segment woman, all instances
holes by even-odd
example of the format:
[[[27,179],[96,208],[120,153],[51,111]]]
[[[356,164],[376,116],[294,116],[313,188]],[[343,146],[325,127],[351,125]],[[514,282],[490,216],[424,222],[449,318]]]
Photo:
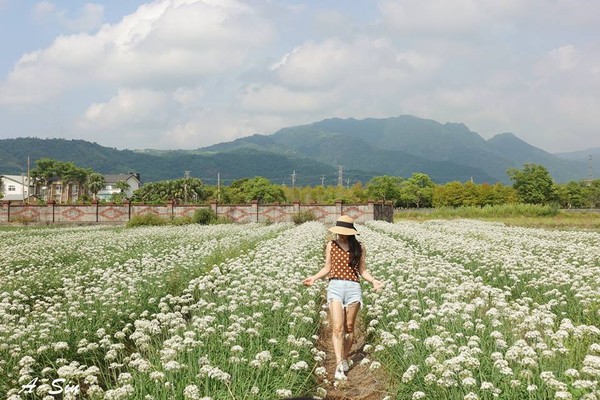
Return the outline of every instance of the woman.
[[[328,241],[326,249],[325,265],[319,272],[303,281],[304,285],[310,286],[317,280],[326,276],[330,279],[327,291],[327,298],[332,328],[332,340],[336,361],[335,380],[346,380],[345,373],[349,370],[348,357],[353,341],[354,326],[358,312],[362,304],[362,293],[359,281],[361,276],[377,290],[383,285],[366,270],[365,263],[366,249],[356,238],[357,232],[354,226],[353,219],[345,215],[338,218],[334,227],[328,229],[337,235],[337,240]]]

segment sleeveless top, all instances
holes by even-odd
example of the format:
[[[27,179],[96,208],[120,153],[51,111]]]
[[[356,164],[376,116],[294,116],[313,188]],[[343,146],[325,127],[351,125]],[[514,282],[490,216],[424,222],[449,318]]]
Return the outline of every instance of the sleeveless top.
[[[350,252],[345,250],[334,240],[332,242],[330,257],[330,270],[328,276],[330,280],[335,279],[354,281],[359,283],[359,274],[358,267],[354,268],[350,265]]]

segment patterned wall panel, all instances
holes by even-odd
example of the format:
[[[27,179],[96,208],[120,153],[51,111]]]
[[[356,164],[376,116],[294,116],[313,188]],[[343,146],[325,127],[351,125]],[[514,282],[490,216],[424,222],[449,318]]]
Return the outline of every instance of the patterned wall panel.
[[[45,223],[122,223],[128,221],[132,215],[154,214],[163,218],[192,216],[198,208],[210,208],[217,211],[218,216],[227,218],[237,223],[260,222],[271,221],[276,222],[291,221],[294,215],[301,211],[311,211],[317,219],[327,224],[333,223],[340,215],[345,214],[350,216],[360,223],[375,219],[393,220],[393,208],[391,204],[374,203],[353,205],[343,205],[340,201],[334,205],[302,205],[298,203],[291,205],[260,205],[255,202],[248,205],[231,205],[211,204],[211,206],[199,205],[176,205],[172,204],[162,205],[126,204],[120,205],[110,204],[68,205],[50,203],[42,206],[34,205],[12,204],[5,202],[0,204],[0,223],[23,221]]]

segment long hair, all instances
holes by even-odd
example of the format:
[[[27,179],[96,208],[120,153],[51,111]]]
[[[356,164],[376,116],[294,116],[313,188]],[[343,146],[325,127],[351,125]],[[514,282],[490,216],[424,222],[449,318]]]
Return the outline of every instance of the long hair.
[[[348,239],[350,255],[350,266],[357,269],[359,265],[361,259],[362,253],[362,247],[359,241],[357,240],[355,235],[348,235]]]

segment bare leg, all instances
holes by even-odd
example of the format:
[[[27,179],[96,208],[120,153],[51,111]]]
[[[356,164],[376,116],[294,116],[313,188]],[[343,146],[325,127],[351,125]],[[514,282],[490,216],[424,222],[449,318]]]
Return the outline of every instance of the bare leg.
[[[346,334],[344,340],[344,349],[343,358],[347,359],[349,355],[353,342],[354,338],[354,331],[355,323],[358,312],[360,308],[360,303],[356,302],[351,304],[346,307],[345,326],[345,330]]]
[[[336,360],[336,366],[341,362],[343,358],[344,344],[344,310],[342,305],[339,300],[331,300],[329,308],[330,308],[330,316],[332,327],[332,339],[333,349],[335,354]]]

